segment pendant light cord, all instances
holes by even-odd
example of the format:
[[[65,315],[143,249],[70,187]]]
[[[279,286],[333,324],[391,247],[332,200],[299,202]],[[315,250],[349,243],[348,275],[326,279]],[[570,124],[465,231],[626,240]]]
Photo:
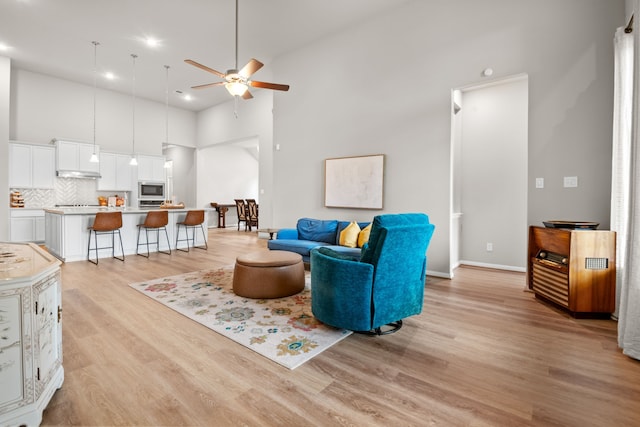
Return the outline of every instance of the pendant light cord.
[[[136,58],[139,57],[135,54],[130,54],[133,59],[132,88],[132,156],[135,156],[135,105],[136,95],[135,91],[136,71]]]
[[[91,41],[94,46],[94,58],[93,75],[94,79],[93,96],[93,155],[96,156],[96,104],[97,82],[97,47],[100,43],[96,41]]]
[[[166,72],[166,83],[165,98],[166,114],[165,143],[168,144],[169,140],[168,136],[169,134],[169,70],[170,66],[168,65],[164,65]]]

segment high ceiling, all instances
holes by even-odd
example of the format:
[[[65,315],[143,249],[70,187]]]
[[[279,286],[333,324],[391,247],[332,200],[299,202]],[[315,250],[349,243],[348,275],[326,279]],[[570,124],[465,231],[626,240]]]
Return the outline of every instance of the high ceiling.
[[[235,65],[235,0],[0,0],[0,56],[11,57],[12,67],[45,74],[93,86],[94,48],[91,41],[98,41],[97,55],[98,87],[132,94],[133,61],[131,54],[137,54],[135,91],[137,96],[164,103],[166,94],[166,71],[163,65],[169,65],[169,101],[172,106],[198,111],[229,100],[230,96],[222,86],[194,91],[190,86],[218,81],[216,76],[184,63],[184,59],[192,59],[224,73]],[[271,77],[269,65],[274,58],[388,11],[408,0],[239,0],[239,38],[238,61],[241,68],[252,56],[266,65],[254,75],[254,79],[287,84]],[[144,41],[148,36],[157,39],[158,46],[149,48]],[[111,71],[116,79],[108,80],[102,76]],[[192,101],[183,100],[185,93],[191,95]]]

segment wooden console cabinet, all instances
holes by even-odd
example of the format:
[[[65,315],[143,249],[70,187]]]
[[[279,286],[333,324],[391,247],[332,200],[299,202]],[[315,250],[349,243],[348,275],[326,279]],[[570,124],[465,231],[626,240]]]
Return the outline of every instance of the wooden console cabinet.
[[[614,231],[580,229],[576,230],[530,226],[529,231],[527,273],[527,284],[537,297],[552,302],[569,311],[572,315],[612,313],[615,309],[616,263],[616,235]]]
[[[43,410],[48,404],[56,390],[61,387],[64,377],[62,362],[61,297],[60,261],[33,244],[5,243],[0,242],[0,328],[2,332],[0,339],[0,426],[37,426],[41,424]]]

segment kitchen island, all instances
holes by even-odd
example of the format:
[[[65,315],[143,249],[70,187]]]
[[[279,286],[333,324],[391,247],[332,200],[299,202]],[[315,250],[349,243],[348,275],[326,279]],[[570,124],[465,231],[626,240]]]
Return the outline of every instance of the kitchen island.
[[[93,223],[97,212],[121,211],[123,215],[123,225],[120,231],[125,255],[135,255],[137,247],[138,225],[143,223],[147,213],[151,209],[102,207],[59,207],[45,209],[45,246],[52,255],[65,262],[87,260],[87,251],[89,235],[88,229]],[[170,218],[167,227],[171,251],[175,249],[176,239],[176,223],[184,220],[187,211],[199,208],[182,208],[180,209],[167,209]],[[111,239],[111,235],[100,235],[97,244],[102,247],[107,245],[107,239]],[[206,227],[210,213],[214,210],[210,208],[202,208],[205,212],[205,220],[203,225],[205,229],[205,240],[207,236]],[[160,250],[169,250],[163,231],[160,235]],[[111,257],[111,249],[102,249],[98,251],[98,258]],[[196,229],[196,245],[204,245],[204,241],[200,232]],[[149,231],[150,242],[155,242],[156,233]],[[156,243],[149,245],[149,251],[156,251]],[[180,248],[186,248],[186,242],[180,242]],[[116,242],[116,255],[120,252]],[[181,230],[181,239],[184,238],[184,230]],[[145,238],[143,233],[140,239],[144,243]],[[146,252],[146,247],[140,250]]]

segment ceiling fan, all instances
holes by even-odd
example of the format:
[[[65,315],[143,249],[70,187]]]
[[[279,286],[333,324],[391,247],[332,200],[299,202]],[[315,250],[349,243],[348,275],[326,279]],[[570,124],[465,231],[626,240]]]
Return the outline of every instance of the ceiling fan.
[[[279,84],[252,80],[249,78],[265,64],[253,58],[243,67],[238,70],[238,0],[236,0],[235,5],[236,9],[235,14],[235,68],[227,70],[227,72],[223,73],[199,63],[190,59],[183,60],[189,64],[220,77],[223,81],[193,86],[192,89],[202,89],[217,86],[224,86],[232,96],[240,96],[244,99],[249,99],[253,98],[248,89],[249,86],[253,87],[284,91],[289,91],[289,85]]]

